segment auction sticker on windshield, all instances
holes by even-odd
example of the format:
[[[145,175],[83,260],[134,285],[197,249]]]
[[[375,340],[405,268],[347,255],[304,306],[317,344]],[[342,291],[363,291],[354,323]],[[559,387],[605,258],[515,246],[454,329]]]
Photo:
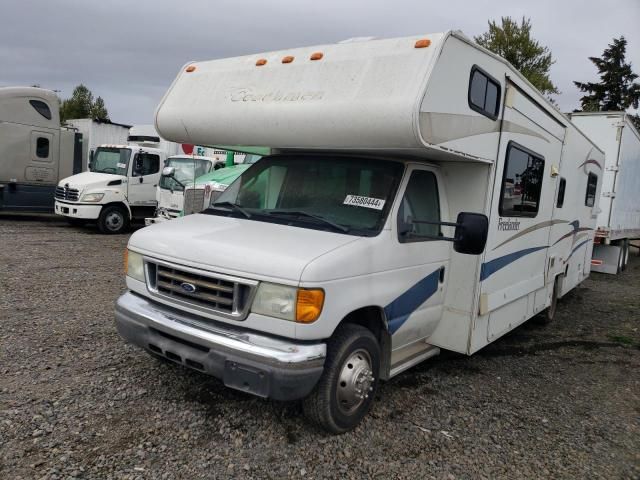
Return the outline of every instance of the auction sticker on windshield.
[[[122,163],[117,163],[117,167],[120,168],[126,168],[126,164]]]
[[[347,195],[343,203],[343,204],[368,208],[379,210],[383,209],[386,200],[376,198],[368,197],[353,195]]]

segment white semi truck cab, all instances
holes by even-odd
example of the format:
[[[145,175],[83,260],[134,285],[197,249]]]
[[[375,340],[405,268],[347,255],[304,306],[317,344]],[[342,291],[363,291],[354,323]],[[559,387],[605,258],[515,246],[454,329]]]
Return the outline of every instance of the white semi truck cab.
[[[145,226],[176,218],[182,213],[184,203],[185,190],[194,184],[197,179],[213,170],[224,167],[226,160],[214,157],[181,155],[176,155],[168,158],[163,169],[156,193],[157,206],[154,217],[145,219]]]
[[[152,216],[156,208],[156,189],[160,180],[162,167],[166,158],[165,152],[160,149],[136,145],[102,145],[96,149],[90,167],[90,171],[71,176],[60,181],[55,192],[55,213],[66,217],[71,223],[78,224],[96,221],[100,232],[107,234],[115,234],[125,232],[132,220]]]
[[[470,355],[536,315],[551,322],[559,298],[588,277],[595,225],[594,206],[584,198],[599,195],[599,183],[590,181],[596,162],[602,162],[604,155],[505,60],[487,51],[456,31],[411,37],[302,48],[189,64],[182,70],[156,110],[156,129],[167,139],[209,144],[269,146],[273,151],[245,171],[202,212],[142,229],[130,236],[127,252],[127,291],[115,303],[116,328],[126,340],[153,355],[218,378],[228,387],[277,400],[302,399],[305,416],[330,432],[342,432],[355,427],[369,411],[379,380],[386,380],[437,354],[441,348]]]

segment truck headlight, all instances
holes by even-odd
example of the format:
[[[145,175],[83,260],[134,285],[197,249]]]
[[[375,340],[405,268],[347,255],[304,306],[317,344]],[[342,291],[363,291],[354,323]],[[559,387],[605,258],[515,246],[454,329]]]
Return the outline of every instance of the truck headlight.
[[[82,196],[81,201],[84,202],[95,203],[99,202],[103,199],[104,195],[104,193],[87,193]]]
[[[141,282],[145,282],[144,267],[143,258],[141,254],[132,251],[126,248],[125,253],[125,271],[126,275]]]
[[[264,315],[302,323],[310,323],[314,321],[319,317],[322,310],[324,299],[324,291],[319,289],[304,289],[262,282],[259,286],[254,299],[252,307],[252,312]]]

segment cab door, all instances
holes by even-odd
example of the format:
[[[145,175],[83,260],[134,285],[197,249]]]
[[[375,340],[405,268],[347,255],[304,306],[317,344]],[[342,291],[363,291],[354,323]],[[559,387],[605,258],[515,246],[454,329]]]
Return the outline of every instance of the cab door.
[[[141,151],[134,155],[133,163],[131,161],[131,172],[128,184],[128,197],[129,203],[132,208],[139,207],[154,207],[157,205],[156,194],[156,188],[159,182],[161,173],[161,159],[159,154]]]
[[[451,232],[442,232],[443,227],[426,222],[449,221],[443,213],[448,211],[446,201],[437,170],[420,164],[409,165],[401,190],[401,200],[393,213],[395,226],[395,243],[393,254],[400,268],[393,274],[397,277],[390,288],[398,289],[397,297],[384,308],[392,338],[392,360],[394,364],[402,361],[403,352],[413,344],[428,337],[432,334],[441,318],[446,284],[451,247],[450,242],[437,239]]]

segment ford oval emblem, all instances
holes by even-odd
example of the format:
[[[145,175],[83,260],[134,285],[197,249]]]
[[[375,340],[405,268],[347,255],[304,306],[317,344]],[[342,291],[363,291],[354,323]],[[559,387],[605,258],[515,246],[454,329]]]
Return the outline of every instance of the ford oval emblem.
[[[195,293],[197,289],[195,285],[191,284],[192,283],[183,282],[180,286],[185,292],[190,293]]]

